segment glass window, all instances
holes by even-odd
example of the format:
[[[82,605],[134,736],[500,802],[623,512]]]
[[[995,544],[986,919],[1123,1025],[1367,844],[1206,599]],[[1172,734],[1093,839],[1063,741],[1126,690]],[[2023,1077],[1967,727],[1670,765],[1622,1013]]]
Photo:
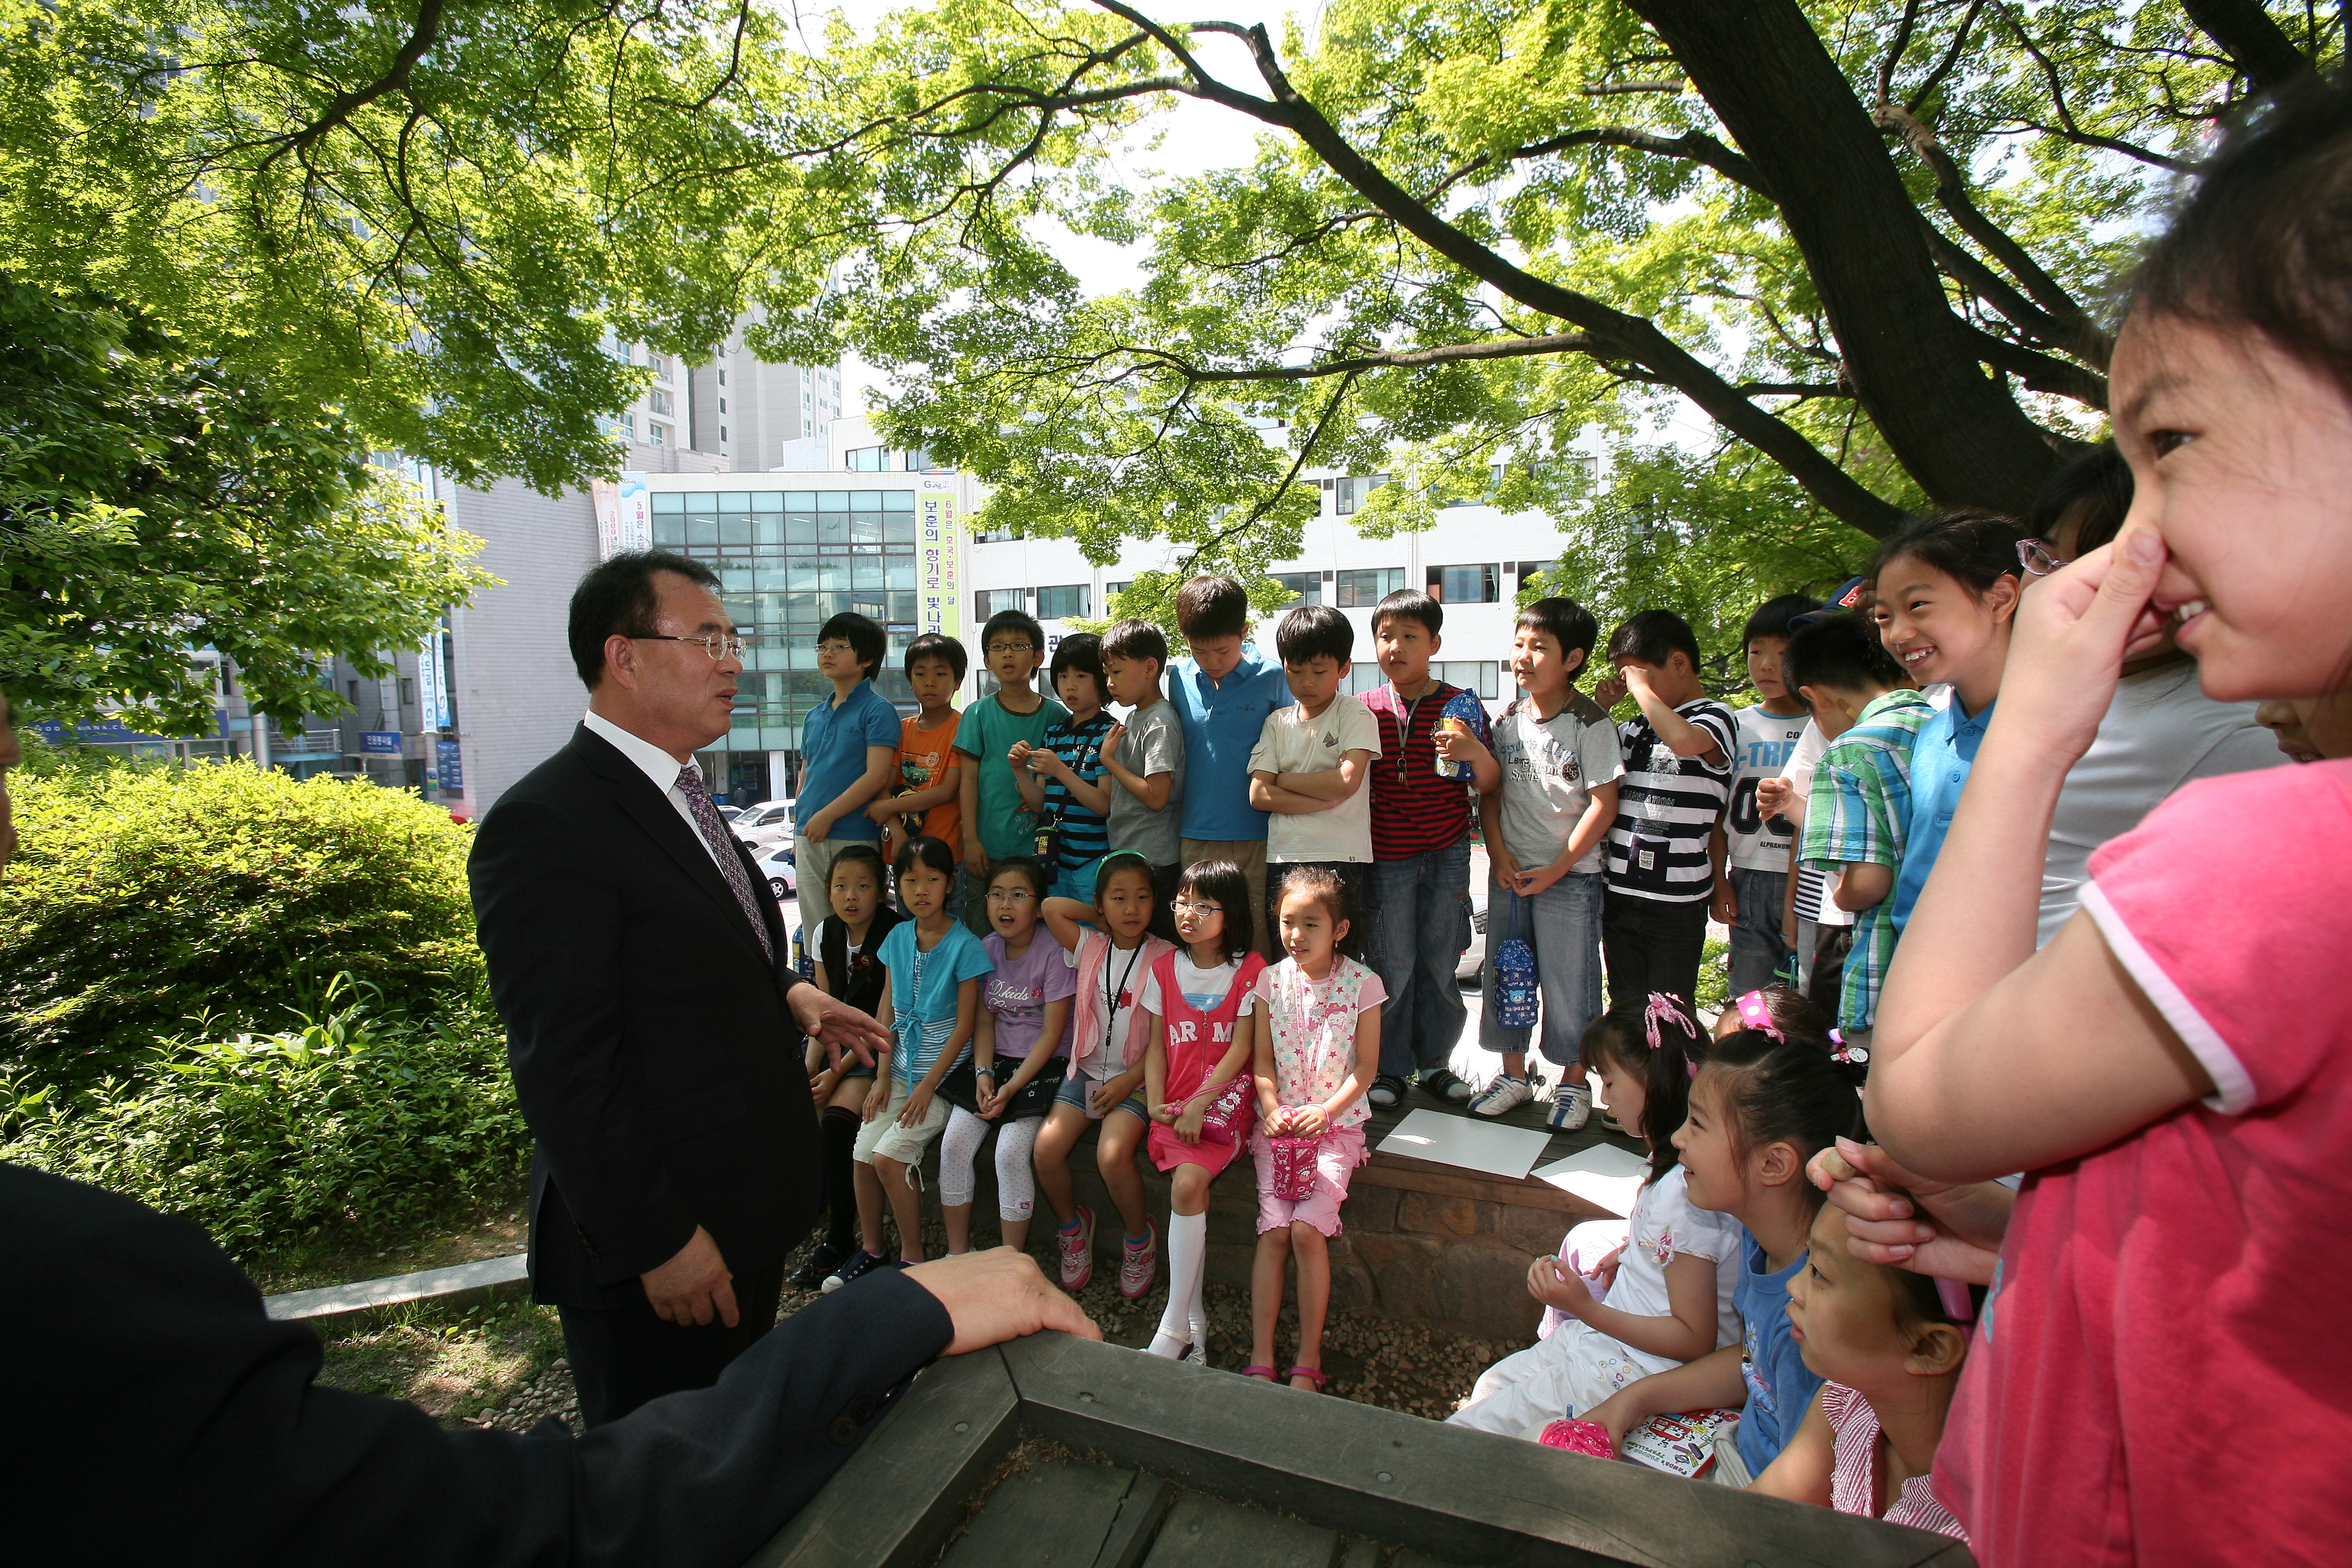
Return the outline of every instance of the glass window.
[[[1106,582],[1104,593],[1107,605],[1113,601],[1131,585],[1131,581]]]
[[[1433,661],[1430,669],[1439,679],[1475,693],[1483,699],[1493,700],[1498,696],[1500,664],[1496,661]]]
[[[852,560],[851,583],[853,589],[861,591],[886,588],[883,563],[877,558],[862,557]]]
[[[749,494],[739,492],[719,493],[716,498],[716,510],[721,513],[733,512],[747,512],[751,509]]]
[[[815,492],[816,510],[822,512],[845,512],[850,510],[850,492],[843,490],[825,490]]]
[[[894,590],[912,590],[916,585],[916,569],[911,554],[895,554],[886,559],[886,585]]]
[[[1363,499],[1374,489],[1389,481],[1390,475],[1377,474],[1370,476],[1339,478],[1335,484],[1335,510],[1341,515],[1350,515],[1358,510]]]
[[[783,542],[784,518],[779,513],[755,513],[753,518],[755,543],[765,550],[780,549]]]
[[[915,515],[911,510],[886,511],[883,516],[883,539],[888,543],[911,544],[915,538]]]
[[[887,511],[903,511],[911,512],[914,509],[915,492],[907,490],[886,490],[880,492],[882,509]]]
[[[813,509],[788,510],[783,517],[785,544],[813,545],[816,542],[817,530],[817,515]]]
[[[820,544],[845,545],[849,542],[851,521],[850,515],[845,511],[821,511],[817,518],[817,540]]]
[[[1024,590],[1019,588],[976,591],[974,597],[975,616],[983,625],[989,617],[1003,611],[1025,609]]]
[[[881,543],[883,539],[882,516],[878,511],[860,510],[851,513],[851,539],[855,543]]]
[[[654,514],[680,513],[685,510],[686,497],[678,492],[655,493],[651,498],[651,510]]]
[[[682,546],[686,543],[686,520],[680,515],[656,513],[653,519],[653,540],[656,547],[673,549]]]
[[[1040,620],[1090,615],[1091,588],[1089,584],[1042,586],[1037,591],[1037,616]]]
[[[912,589],[894,589],[891,594],[891,623],[896,624],[912,624],[916,618],[918,594]]]
[[[704,546],[716,547],[719,542],[719,521],[714,515],[689,515],[686,518],[687,529],[687,542],[691,546]]]
[[[1337,607],[1371,608],[1389,594],[1402,590],[1404,585],[1404,568],[1394,568],[1344,571],[1337,572],[1335,583]]]
[[[1013,541],[1021,536],[1017,529],[1010,525],[988,528],[977,531],[973,536],[977,542],[1003,542]]]
[[[751,495],[752,510],[759,512],[781,512],[784,508],[784,492],[761,492]]]
[[[1284,608],[1301,604],[1321,604],[1322,576],[1319,572],[1274,574],[1275,579],[1290,591],[1291,597],[1285,602]]]
[[[1377,662],[1357,662],[1351,665],[1349,680],[1345,689],[1349,693],[1360,696],[1377,689],[1383,684],[1383,679]]]
[[[1445,604],[1496,603],[1499,597],[1499,570],[1497,563],[1432,568],[1430,574],[1436,595]]]
[[[875,447],[845,450],[845,468],[853,472],[877,472],[885,469],[887,452],[886,447]]]
[[[747,511],[726,511],[719,517],[720,545],[748,548],[752,542],[751,515]]]

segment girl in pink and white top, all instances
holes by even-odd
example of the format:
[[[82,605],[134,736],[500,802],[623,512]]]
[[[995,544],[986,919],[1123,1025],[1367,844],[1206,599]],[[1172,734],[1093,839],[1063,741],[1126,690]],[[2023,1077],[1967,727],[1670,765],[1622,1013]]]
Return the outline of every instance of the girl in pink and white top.
[[[1953,1317],[1973,1315],[1965,1288],[1857,1258],[1849,1253],[1845,1214],[1825,1204],[1811,1227],[1807,1262],[1789,1281],[1787,1314],[1805,1365],[1825,1380],[1792,1438],[1748,1489],[1965,1539],[1961,1524],[1932,1493],[1931,1468],[1968,1349],[1967,1331]]]
[[[1139,1001],[1147,1031],[1146,1100],[1151,1120],[1147,1151],[1157,1168],[1170,1174],[1171,1214],[1166,1235],[1170,1293],[1150,1352],[1180,1360],[1189,1349],[1206,1355],[1208,1329],[1202,1295],[1207,1204],[1211,1184],[1233,1159],[1257,1120],[1248,1071],[1265,1008],[1255,991],[1265,961],[1255,950],[1248,886],[1238,864],[1209,859],[1186,868],[1173,899],[1174,921],[1184,946],[1156,960]],[[1212,1123],[1210,1112],[1233,1102],[1222,1126]]]
[[[1245,1374],[1275,1382],[1274,1339],[1289,1261],[1296,1256],[1300,1335],[1296,1362],[1286,1373],[1292,1387],[1318,1392],[1328,1380],[1320,1369],[1321,1338],[1331,1289],[1327,1240],[1341,1233],[1340,1212],[1352,1169],[1365,1158],[1366,1093],[1378,1072],[1381,1007],[1386,994],[1378,974],[1341,951],[1351,944],[1353,906],[1340,879],[1319,865],[1292,868],[1280,885],[1277,907],[1278,933],[1288,957],[1260,974],[1256,993],[1265,1005],[1265,1026],[1256,1033],[1254,1070],[1262,1121],[1250,1143],[1259,1176],[1259,1240],[1253,1273],[1253,1362]],[[1306,1197],[1276,1196],[1276,1153],[1268,1136],[1316,1137],[1314,1183]]]
[[[2121,668],[2170,626],[2214,700],[2322,698],[2352,683],[2345,593],[2352,564],[2352,96],[2315,87],[2226,149],[2144,266],[2111,362],[2115,434],[2136,480],[2123,534],[2026,592],[1999,704],[1945,846],[1891,966],[1873,1043],[1868,1121],[1894,1161],[1938,1183],[2031,1172],[2006,1227],[1992,1290],[1937,1461],[1936,1492],[1964,1522],[1979,1563],[2075,1564],[2343,1562],[2352,1524],[2341,1457],[2352,1444],[2352,1357],[2337,1352],[2352,1258],[2326,1231],[2352,1201],[2352,994],[2342,979],[2352,891],[2352,760],[2193,782],[2092,858],[2080,911],[2035,952],[2042,843],[2060,787],[2109,707]],[[1939,1230],[1891,1205],[1868,1215],[1872,1247],[1928,1254]]]

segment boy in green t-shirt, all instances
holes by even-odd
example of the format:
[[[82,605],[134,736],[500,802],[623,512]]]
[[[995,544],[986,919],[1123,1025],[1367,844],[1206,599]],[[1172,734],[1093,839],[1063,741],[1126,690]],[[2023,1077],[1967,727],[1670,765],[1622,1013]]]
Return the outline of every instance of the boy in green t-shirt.
[[[971,760],[960,769],[963,860],[973,888],[985,887],[990,863],[1014,857],[1034,858],[1037,817],[1024,801],[1007,755],[1016,742],[1041,748],[1048,727],[1069,717],[1064,705],[1034,690],[1032,681],[1044,655],[1045,636],[1037,621],[1022,611],[1007,610],[991,616],[982,637],[983,660],[1001,689],[966,708],[960,722],[954,750]],[[966,905],[966,920],[979,931],[986,930],[985,900],[974,898]]]

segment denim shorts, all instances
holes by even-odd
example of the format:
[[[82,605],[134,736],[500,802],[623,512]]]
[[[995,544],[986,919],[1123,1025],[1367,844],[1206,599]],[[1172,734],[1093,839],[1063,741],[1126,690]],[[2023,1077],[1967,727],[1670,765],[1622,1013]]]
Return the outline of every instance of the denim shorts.
[[[1079,1073],[1074,1072],[1066,1077],[1055,1097],[1055,1103],[1074,1106],[1095,1120],[1088,1104],[1097,1082]],[[1114,1109],[1130,1113],[1139,1120],[1149,1122],[1150,1117],[1143,1096],[1139,1092],[1131,1095]]]

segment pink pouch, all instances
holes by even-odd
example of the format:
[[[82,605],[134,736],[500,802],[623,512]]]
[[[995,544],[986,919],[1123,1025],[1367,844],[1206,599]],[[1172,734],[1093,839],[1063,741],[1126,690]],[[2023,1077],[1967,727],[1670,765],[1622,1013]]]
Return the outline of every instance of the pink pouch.
[[[1202,1140],[1223,1143],[1236,1143],[1254,1119],[1250,1110],[1250,1101],[1255,1082],[1246,1072],[1236,1075],[1208,1106],[1203,1113],[1202,1131]]]
[[[1571,1452],[1614,1459],[1617,1456],[1606,1428],[1597,1423],[1586,1420],[1570,1418],[1552,1421],[1544,1427],[1538,1439],[1541,1444]]]
[[[1269,1135],[1267,1142],[1271,1156],[1271,1195],[1284,1201],[1300,1201],[1312,1194],[1317,1177],[1317,1155],[1322,1142],[1322,1136]]]

